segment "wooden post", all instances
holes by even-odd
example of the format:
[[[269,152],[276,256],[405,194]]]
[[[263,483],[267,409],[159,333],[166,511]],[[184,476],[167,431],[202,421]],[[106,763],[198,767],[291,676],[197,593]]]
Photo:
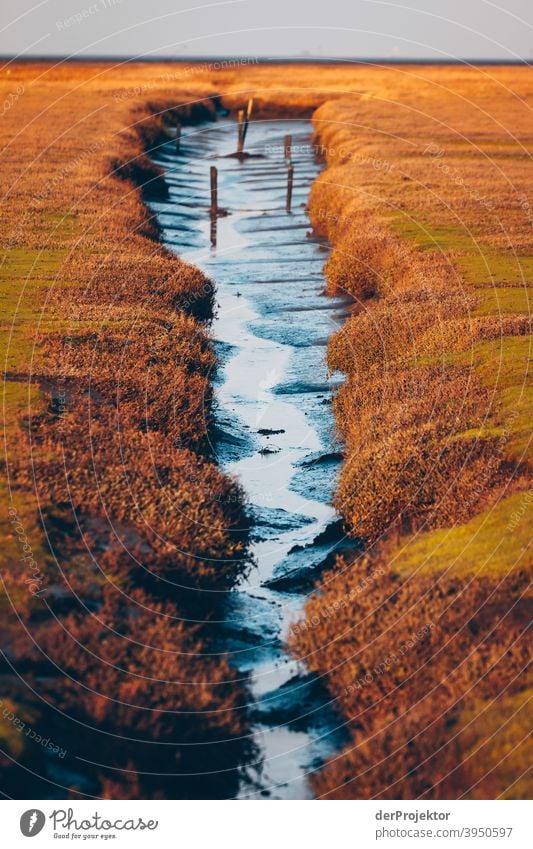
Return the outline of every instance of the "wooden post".
[[[253,98],[250,98],[247,105],[246,115],[244,121],[243,127],[242,142],[242,147],[244,150],[244,147],[248,126],[251,117],[253,105]]]
[[[180,155],[179,154],[180,152],[181,132],[181,124],[178,123],[176,126],[176,154]]]
[[[289,165],[287,175],[287,189],[286,206],[286,210],[289,214],[291,211],[292,195],[293,183],[293,179],[294,167],[291,165]]]
[[[290,134],[285,136],[284,143],[284,157],[286,162],[290,163],[292,156],[291,148],[292,144],[292,137]]]
[[[242,153],[244,146],[244,137],[243,133],[244,125],[244,110],[238,110],[238,147],[237,149],[238,153]]]
[[[210,209],[210,213],[212,216],[216,216],[218,211],[218,197],[217,174],[217,170],[216,166],[211,166],[210,171],[211,204]]]

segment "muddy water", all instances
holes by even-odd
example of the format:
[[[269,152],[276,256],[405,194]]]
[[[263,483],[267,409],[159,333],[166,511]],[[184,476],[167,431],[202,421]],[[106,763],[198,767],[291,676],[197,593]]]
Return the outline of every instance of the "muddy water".
[[[285,642],[291,623],[301,618],[306,597],[322,567],[346,545],[330,500],[339,462],[338,447],[334,445],[331,396],[336,380],[327,376],[324,359],[327,339],[345,318],[346,302],[323,296],[323,268],[327,249],[311,236],[305,205],[311,183],[319,171],[310,142],[311,125],[304,121],[262,121],[249,126],[246,160],[229,157],[236,147],[236,124],[230,119],[183,129],[180,156],[176,156],[173,143],[162,146],[154,160],[163,167],[170,194],[169,201],[153,203],[166,244],[186,260],[200,267],[216,284],[217,316],[213,326],[220,364],[216,385],[216,458],[223,469],[238,477],[247,495],[253,523],[253,566],[247,579],[228,595],[225,620],[220,626],[220,648],[250,681],[250,710],[260,762],[242,778],[239,798],[310,799],[309,775],[342,744],[338,720],[320,683],[288,655]],[[291,213],[285,210],[287,170],[283,150],[283,137],[290,132],[293,142],[294,187]],[[209,214],[209,166],[218,166],[218,204],[230,214],[216,218],[216,235]]]

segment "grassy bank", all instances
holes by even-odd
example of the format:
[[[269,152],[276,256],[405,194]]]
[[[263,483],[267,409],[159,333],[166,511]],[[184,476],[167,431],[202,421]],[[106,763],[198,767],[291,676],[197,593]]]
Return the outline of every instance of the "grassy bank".
[[[351,563],[341,562],[323,580],[293,638],[297,653],[327,682],[349,726],[352,742],[315,780],[316,792],[329,798],[526,797],[531,793],[529,740],[525,725],[530,689],[526,632],[530,617],[530,457],[531,387],[528,374],[533,231],[527,198],[531,196],[529,101],[533,76],[528,69],[517,69],[510,86],[480,70],[448,77],[443,69],[439,78],[414,81],[397,99],[385,92],[326,103],[313,115],[319,144],[328,167],[312,191],[311,210],[315,226],[327,234],[334,247],[326,269],[329,291],[350,293],[354,301],[353,315],[330,342],[329,367],[345,372],[346,380],[335,401],[335,411],[346,454],[336,505],[345,518],[348,532],[365,543],[369,556]]]
[[[4,792],[19,798],[73,794],[118,797],[224,795],[236,787],[237,767],[251,755],[246,739],[245,690],[224,659],[208,655],[210,619],[216,614],[223,594],[246,568],[246,523],[239,488],[219,472],[210,458],[211,372],[215,363],[206,323],[212,314],[213,288],[208,279],[161,247],[142,196],[165,190],[143,151],[163,136],[171,122],[215,109],[201,86],[193,91],[182,85],[178,100],[160,80],[160,101],[152,104],[129,91],[127,75],[90,66],[50,69],[45,64],[12,67],[1,80],[7,106],[1,127],[4,223],[1,248],[2,350],[4,369],[5,473],[3,479],[3,650],[0,727]],[[226,771],[207,779],[193,775],[219,768]],[[54,756],[39,740],[54,744]]]

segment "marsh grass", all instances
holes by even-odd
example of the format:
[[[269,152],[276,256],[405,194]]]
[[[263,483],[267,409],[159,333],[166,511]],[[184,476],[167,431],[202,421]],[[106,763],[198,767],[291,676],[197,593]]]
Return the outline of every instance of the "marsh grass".
[[[299,631],[293,641],[296,654],[327,681],[351,732],[352,743],[313,780],[317,793],[328,798],[495,798],[524,798],[528,793],[526,707],[528,687],[526,635],[531,601],[530,492],[531,383],[529,378],[532,247],[531,217],[523,198],[532,192],[522,147],[529,140],[526,115],[513,95],[477,73],[447,80],[443,69],[437,86],[424,79],[418,94],[407,86],[402,97],[348,97],[323,104],[314,115],[317,143],[329,165],[311,190],[311,214],[316,227],[330,239],[334,248],[325,268],[329,292],[352,295],[354,312],[329,343],[328,365],[347,376],[334,401],[336,419],[346,452],[335,501],[352,535],[367,543],[371,563],[384,569],[383,581],[313,629]],[[336,607],[371,567],[359,560],[338,562],[336,569],[324,576],[306,610],[307,622],[321,606]],[[383,661],[396,646],[431,621],[432,633],[384,674],[375,675],[363,689],[353,685]],[[511,89],[526,92],[528,74],[516,74]]]
[[[326,682],[348,724],[353,743],[313,779],[317,792],[328,797],[526,797],[524,731],[528,679],[520,674],[526,659],[524,591],[530,576],[525,530],[530,404],[524,381],[528,359],[529,309],[523,286],[533,275],[529,173],[530,129],[522,102],[532,87],[530,68],[290,66],[274,65],[212,71],[165,65],[37,64],[11,65],[1,84],[7,94],[22,84],[24,93],[1,122],[2,168],[5,186],[0,283],[8,471],[2,492],[18,514],[47,583],[46,602],[28,592],[11,525],[2,558],[4,632],[9,661],[3,679],[15,710],[89,760],[62,792],[120,798],[206,793],[205,781],[168,782],[156,774],[245,763],[253,757],[246,739],[245,686],[234,679],[225,659],[204,654],[219,596],[245,571],[246,525],[239,488],[216,470],[209,453],[212,353],[206,321],[212,315],[213,289],[201,274],[159,246],[157,226],[141,199],[166,190],[146,152],[169,138],[172,122],[212,117],[216,102],[237,110],[253,93],[256,118],[314,115],[319,154],[328,167],[312,190],[310,214],[334,247],[326,266],[328,291],[352,295],[354,314],[330,341],[328,363],[347,375],[334,406],[346,456],[336,499],[350,532],[368,543],[368,555],[354,562],[338,561],[308,604],[306,618],[320,623],[294,637],[294,649]],[[6,748],[23,766],[4,758],[6,793],[23,798],[48,795],[49,762],[7,731]],[[361,691],[353,682],[429,621],[435,627]],[[158,747],[155,763],[150,739],[223,742],[213,747]],[[340,603],[368,572],[382,577],[344,606]],[[231,769],[211,791],[231,795],[238,777]],[[26,765],[45,778],[29,787]],[[321,617],[325,604],[339,614]]]

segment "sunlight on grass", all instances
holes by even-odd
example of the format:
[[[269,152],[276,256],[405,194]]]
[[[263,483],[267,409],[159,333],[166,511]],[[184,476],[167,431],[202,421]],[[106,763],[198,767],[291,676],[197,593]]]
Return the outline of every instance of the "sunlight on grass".
[[[465,798],[487,798],[485,784],[481,790],[476,787],[477,783],[486,780],[492,769],[498,769],[498,782],[504,789],[500,797],[504,799],[531,799],[533,792],[533,774],[531,770],[533,759],[533,741],[531,735],[531,708],[533,696],[533,688],[529,687],[521,692],[511,695],[503,695],[491,703],[477,700],[461,713],[458,723],[463,727],[468,725],[461,734],[462,760],[468,771],[472,790]]]
[[[448,571],[461,576],[475,574],[501,576],[513,569],[520,568],[525,565],[525,556],[530,542],[530,525],[533,502],[533,491],[518,493],[503,499],[468,522],[449,529],[437,530],[407,539],[402,543],[400,552],[391,560],[391,564],[400,574]]]

